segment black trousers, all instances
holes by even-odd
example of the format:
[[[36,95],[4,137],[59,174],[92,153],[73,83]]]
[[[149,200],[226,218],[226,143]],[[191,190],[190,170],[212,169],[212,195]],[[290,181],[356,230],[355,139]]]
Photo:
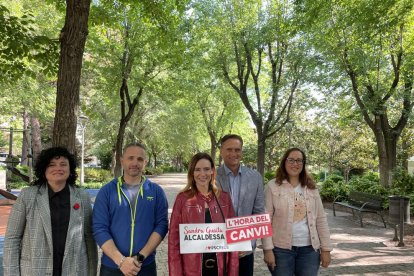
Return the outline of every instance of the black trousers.
[[[253,276],[254,262],[254,253],[253,253],[240,258],[239,259],[239,276]]]
[[[217,257],[216,253],[205,253],[203,254],[202,271],[202,276],[218,276],[218,272]]]

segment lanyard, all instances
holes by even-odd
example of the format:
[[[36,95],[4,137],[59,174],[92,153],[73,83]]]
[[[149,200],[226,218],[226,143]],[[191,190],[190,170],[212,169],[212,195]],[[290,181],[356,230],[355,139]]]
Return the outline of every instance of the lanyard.
[[[123,181],[122,182],[122,177],[119,177],[118,180],[117,185],[118,197],[119,205],[121,204],[121,200],[122,194],[127,198],[129,204],[129,200],[128,198],[124,193],[122,189],[121,189]],[[143,192],[143,185],[146,180],[146,178],[147,177],[143,176],[143,180],[142,180],[140,189],[139,190],[139,194],[141,197],[142,198],[144,197]]]
[[[122,177],[118,178],[117,186],[118,196],[119,205],[121,205],[121,198],[123,194],[125,197],[130,207],[131,217],[131,226],[130,247],[130,251],[129,255],[132,256],[133,248],[134,235],[135,225],[136,212],[138,204],[138,199],[140,195],[142,199],[143,197],[143,185],[146,180],[145,175],[140,185],[139,194],[136,198],[135,207],[132,211],[131,204],[128,197],[124,192],[121,187],[122,187]]]

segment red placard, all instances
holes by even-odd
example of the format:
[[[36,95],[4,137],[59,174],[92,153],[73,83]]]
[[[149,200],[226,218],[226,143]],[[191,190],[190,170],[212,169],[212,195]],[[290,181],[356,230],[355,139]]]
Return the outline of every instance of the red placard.
[[[269,214],[262,214],[258,215],[226,219],[226,237],[227,243],[234,243],[243,241],[250,240],[272,236],[272,229],[271,222]]]

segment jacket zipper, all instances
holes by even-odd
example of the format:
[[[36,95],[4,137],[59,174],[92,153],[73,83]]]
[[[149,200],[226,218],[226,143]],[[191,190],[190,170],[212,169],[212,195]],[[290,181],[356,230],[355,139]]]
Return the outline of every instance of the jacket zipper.
[[[121,188],[119,188],[120,191],[124,196],[129,205],[130,209],[131,219],[131,226],[130,245],[130,254],[129,252],[130,257],[132,256],[133,248],[134,235],[135,227],[136,210],[137,210],[138,199],[140,195],[143,197],[143,193],[142,186],[144,183],[140,183],[141,186],[138,192],[138,194],[135,201],[135,208],[133,212],[132,207],[129,199]],[[120,179],[118,180],[118,184],[119,186],[121,182],[122,183]],[[142,182],[145,182],[145,178],[144,181]]]

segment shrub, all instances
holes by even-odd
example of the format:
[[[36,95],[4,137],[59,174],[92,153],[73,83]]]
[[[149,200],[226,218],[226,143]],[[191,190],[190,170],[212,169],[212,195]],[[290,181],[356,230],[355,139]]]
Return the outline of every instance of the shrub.
[[[112,150],[100,149],[96,152],[96,155],[100,161],[100,164],[103,169],[107,169],[108,171],[111,167],[112,159]]]
[[[311,173],[312,179],[317,183],[321,181],[320,174],[318,173]]]
[[[410,202],[411,214],[414,214],[414,176],[410,175],[404,168],[398,167],[394,170],[394,172],[392,186],[390,190],[389,191],[389,195],[399,195],[406,196],[410,198]]]
[[[17,183],[24,182],[21,177],[18,176],[12,173],[10,178],[8,178],[9,183]],[[30,167],[26,166],[19,165],[15,167],[23,174],[28,176],[29,174],[29,168]],[[16,184],[17,186],[21,184]]]
[[[315,177],[315,181],[320,182],[322,182],[326,180],[325,177],[326,177],[326,173],[325,171],[321,171],[319,172],[317,177]]]
[[[26,187],[30,184],[24,181],[20,180],[21,181],[9,182],[9,185],[10,189],[21,189]]]
[[[162,171],[162,172],[167,173],[177,172],[176,168],[174,166],[166,165],[162,165],[156,168],[160,168]]]
[[[414,176],[410,175],[406,170],[400,167],[399,167],[394,170],[393,178],[392,187],[393,192],[398,192],[399,195],[407,195],[413,193],[414,193]]]
[[[351,179],[348,184],[349,184],[350,191],[351,190],[359,191],[377,195],[385,196],[388,195],[388,191],[380,184],[379,177],[378,173],[373,172],[369,172],[361,176],[356,176],[352,178]]]
[[[98,168],[85,168],[85,172],[84,181],[87,182],[100,182],[104,183],[108,182],[113,178],[111,173],[109,170]]]
[[[145,175],[158,175],[162,174],[163,170],[161,167],[153,168],[147,167],[145,173]]]
[[[347,186],[344,181],[343,177],[338,175],[330,175],[322,184],[322,186],[320,190],[320,194],[323,200],[333,201],[338,195],[344,196],[346,195],[348,190]]]
[[[264,184],[267,184],[270,180],[275,178],[276,172],[274,171],[267,171],[266,173],[265,171],[264,178]]]
[[[82,188],[87,189],[99,189],[108,182],[87,182],[89,183],[84,183],[82,186]],[[108,181],[109,183],[109,180]]]

